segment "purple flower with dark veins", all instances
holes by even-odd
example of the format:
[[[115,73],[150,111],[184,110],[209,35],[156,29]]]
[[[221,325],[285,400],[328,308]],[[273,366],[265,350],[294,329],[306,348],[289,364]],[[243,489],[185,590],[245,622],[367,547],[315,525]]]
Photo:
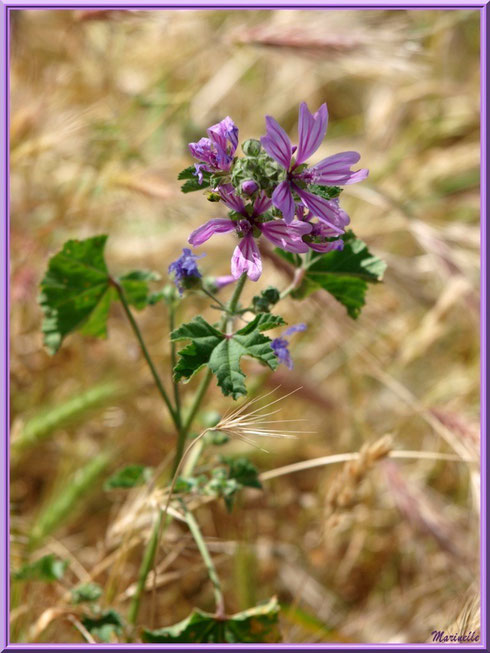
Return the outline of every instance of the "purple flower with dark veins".
[[[315,114],[311,114],[305,102],[300,105],[298,128],[298,146],[293,146],[285,130],[270,116],[266,116],[267,133],[261,140],[262,145],[268,154],[276,160],[286,171],[286,179],[277,186],[272,195],[272,202],[281,212],[286,223],[291,223],[295,213],[295,200],[292,192],[297,194],[304,205],[316,216],[338,234],[342,234],[349,221],[347,214],[332,200],[328,200],[309,191],[305,188],[308,184],[327,185],[346,185],[361,181],[367,177],[368,169],[351,171],[350,167],[359,161],[360,155],[356,152],[344,152],[327,157],[312,167],[307,167],[305,162],[319,147],[326,133],[328,118],[327,106],[323,103]]]
[[[181,256],[169,265],[168,271],[170,275],[172,275],[180,295],[183,294],[184,287],[189,287],[202,276],[198,268],[196,261],[206,255],[195,256],[189,248],[184,248]]]
[[[202,170],[212,173],[226,172],[229,171],[238,145],[238,129],[231,118],[228,116],[220,122],[212,126],[207,130],[208,138],[203,137],[197,142],[189,144],[189,149],[193,157],[197,159],[200,163],[195,164],[196,174],[201,185],[203,181],[203,177]]]
[[[309,210],[302,205],[298,205],[296,212],[298,219],[311,224],[311,229],[305,241],[308,246],[313,250],[320,253],[327,253],[336,250],[341,251],[344,247],[344,241],[338,236],[337,232],[330,227],[325,223],[320,221],[316,222],[311,221],[313,216]],[[330,200],[338,204],[338,198]]]
[[[293,367],[293,362],[289,350],[289,341],[283,337],[275,338],[271,343],[271,347],[276,355],[280,363],[284,364],[291,370]],[[284,332],[283,336],[289,336],[297,332],[303,331],[307,328],[305,323],[300,323],[290,327]]]
[[[232,275],[236,280],[245,272],[252,281],[256,281],[260,278],[262,271],[262,262],[256,239],[262,234],[276,246],[288,251],[296,253],[304,253],[308,251],[308,245],[301,240],[303,235],[310,233],[312,227],[310,223],[297,220],[289,225],[282,219],[262,221],[263,214],[271,208],[271,201],[264,192],[259,193],[254,202],[252,211],[249,213],[243,199],[236,194],[231,184],[224,184],[219,187],[218,192],[227,207],[244,218],[235,221],[229,218],[215,218],[210,220],[191,233],[188,242],[194,246],[200,246],[215,234],[235,231],[240,239],[232,255],[231,268]]]

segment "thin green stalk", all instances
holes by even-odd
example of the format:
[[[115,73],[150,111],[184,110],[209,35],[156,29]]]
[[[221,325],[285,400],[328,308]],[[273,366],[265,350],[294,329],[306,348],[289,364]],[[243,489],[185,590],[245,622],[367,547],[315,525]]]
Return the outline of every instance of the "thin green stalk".
[[[227,313],[228,313],[229,310],[227,306],[216,297],[215,295],[204,288],[201,288],[202,292],[212,299],[212,300],[216,302],[221,309]]]
[[[216,568],[213,562],[198,524],[191,512],[184,508],[185,512],[185,518],[190,531],[194,539],[205,564],[209,577],[213,585],[216,610],[216,616],[223,617],[225,613],[224,598],[220,580],[217,573]]]
[[[131,326],[136,336],[145,359],[149,367],[159,392],[168,409],[174,423],[178,430],[180,429],[179,420],[162,383],[147,349],[138,326],[131,312],[122,288],[120,284],[114,280],[111,280],[113,286],[116,290],[120,299]]]
[[[199,386],[188,414],[184,421],[180,432],[178,446],[174,462],[173,471],[175,472],[182,456],[186,439],[195,416],[198,411],[210,383],[213,375],[209,367]],[[247,278],[246,272],[239,279],[227,307],[227,313],[223,315],[219,326],[220,330],[225,329],[227,324],[234,319],[234,314],[237,310],[238,302]]]
[[[128,616],[128,622],[134,625],[136,622],[140,607],[141,597],[144,591],[148,575],[153,565],[159,539],[163,515],[163,511],[159,509],[150,539],[145,549],[139,572],[138,581],[135,593],[131,601]]]
[[[141,597],[146,584],[146,579],[153,565],[160,535],[163,515],[166,511],[160,511],[150,539],[145,550],[140,570],[137,588],[132,600],[128,617],[130,623],[135,624],[139,612]],[[224,601],[220,582],[215,568],[196,521],[191,512],[186,512],[186,520],[207,568],[209,576],[213,584],[217,611],[217,615],[224,615]],[[193,421],[212,378],[212,372],[208,369],[199,386],[192,405],[186,419],[179,429],[179,436],[173,470],[174,481],[182,460],[186,438]],[[228,322],[233,321],[238,302],[247,277],[244,273],[238,281],[233,294],[228,304],[227,313],[223,315],[220,324],[220,329],[226,328]],[[132,324],[134,323],[128,307],[127,312]],[[173,488],[171,487],[169,500],[170,500]],[[168,523],[168,515],[166,515],[166,523]]]
[[[229,312],[233,314],[236,311],[239,299],[243,290],[243,288],[247,279],[247,274],[243,273],[239,279],[236,286],[233,294],[228,305]]]
[[[179,430],[181,425],[181,407],[179,385],[175,380],[172,374],[172,379],[174,394],[175,408],[175,412],[178,419],[179,425]],[[170,333],[175,329],[175,304],[172,302],[169,307],[169,319]],[[171,340],[171,356],[172,370],[175,368],[177,360],[176,351],[176,346],[175,341]]]

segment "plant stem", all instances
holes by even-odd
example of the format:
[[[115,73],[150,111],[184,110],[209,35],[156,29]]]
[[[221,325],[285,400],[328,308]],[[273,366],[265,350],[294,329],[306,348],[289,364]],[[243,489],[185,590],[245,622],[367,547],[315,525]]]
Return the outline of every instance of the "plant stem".
[[[157,548],[162,523],[163,511],[159,509],[150,539],[145,549],[139,572],[138,581],[135,593],[132,598],[128,615],[128,620],[133,626],[136,622],[140,607],[141,597],[145,587],[147,577],[153,565]]]
[[[177,469],[184,450],[185,441],[195,416],[198,411],[202,401],[212,379],[213,375],[209,367],[198,388],[191,407],[180,431],[178,445],[174,462],[173,473]],[[221,330],[225,329],[228,323],[233,321],[235,312],[237,308],[239,299],[248,276],[244,273],[239,279],[227,307],[227,312],[222,316],[219,327]]]
[[[229,310],[227,306],[222,302],[214,295],[210,292],[204,288],[201,288],[202,292],[209,297],[218,304],[218,305],[223,311],[228,312]]]
[[[236,311],[239,299],[243,290],[243,288],[247,279],[247,274],[244,272],[239,279],[236,286],[228,305],[228,309],[230,313],[234,313]]]
[[[213,585],[216,609],[216,616],[221,617],[225,616],[224,599],[220,580],[217,573],[216,568],[213,562],[198,524],[192,513],[185,508],[185,517],[190,531],[193,536],[206,567],[210,579]]]
[[[175,413],[178,420],[179,434],[180,436],[181,422],[181,408],[180,395],[178,383],[174,379],[172,374],[172,380],[174,393],[175,409]],[[170,332],[174,331],[175,325],[175,304],[172,302],[169,307],[169,322]],[[176,348],[175,341],[171,340],[171,358],[172,370],[175,368],[177,359],[176,354]]]
[[[139,612],[141,597],[145,587],[147,577],[154,563],[162,525],[163,514],[168,521],[167,512],[176,478],[183,457],[186,438],[193,421],[212,378],[212,372],[208,369],[199,386],[190,410],[184,422],[180,419],[178,428],[179,434],[176,453],[172,475],[174,480],[170,489],[170,494],[165,511],[160,510],[150,539],[145,549],[140,569],[136,591],[131,603],[128,618],[129,622],[134,625]],[[196,521],[191,513],[186,510],[186,520],[205,563],[210,578],[213,584],[217,611],[217,615],[224,616],[224,602],[220,582],[215,568]],[[227,306],[227,311],[222,317],[220,324],[220,329],[224,329],[229,321],[233,321],[235,311],[247,277],[244,273],[238,281],[233,294]],[[137,335],[144,354],[146,350],[140,334],[123,296],[122,288],[118,291],[131,323]],[[151,360],[148,356],[148,361],[152,370]],[[172,415],[175,421],[176,416],[172,410]],[[174,318],[171,314],[171,327]]]
[[[162,383],[147,349],[138,326],[131,312],[122,287],[117,281],[111,279],[111,283],[117,292],[129,321],[139,343],[142,352],[151,372],[158,390],[167,407],[169,412],[176,427],[180,430],[179,420]]]

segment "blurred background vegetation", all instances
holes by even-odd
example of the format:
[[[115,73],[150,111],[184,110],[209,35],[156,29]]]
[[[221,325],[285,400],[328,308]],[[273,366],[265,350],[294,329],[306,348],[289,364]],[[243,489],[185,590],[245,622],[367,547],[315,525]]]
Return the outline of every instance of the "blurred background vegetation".
[[[318,158],[344,150],[359,150],[370,175],[366,182],[347,188],[341,197],[356,233],[389,264],[384,283],[369,290],[366,309],[355,323],[334,300],[315,295],[299,305],[289,298],[281,311],[290,322],[307,321],[309,330],[293,341],[294,370],[267,375],[250,362],[248,380],[257,396],[281,385],[271,398],[302,388],[282,404],[281,418],[307,418],[307,431],[296,439],[267,441],[268,454],[233,441],[221,450],[228,455],[244,451],[262,471],[331,454],[355,452],[391,433],[393,449],[439,452],[434,459],[384,459],[365,464],[361,474],[341,465],[320,466],[264,480],[264,492],[248,489],[230,517],[220,502],[207,503],[196,511],[224,582],[228,612],[244,609],[276,593],[282,605],[281,628],[286,642],[424,642],[435,628],[456,632],[465,618],[477,629],[479,617],[479,20],[478,11],[264,11],[74,11],[12,11],[11,102],[11,252],[12,568],[51,552],[71,562],[61,582],[13,583],[11,641],[83,642],[84,634],[66,598],[68,588],[92,578],[105,587],[101,603],[125,615],[151,525],[151,504],[132,535],[134,497],[122,491],[103,491],[104,479],[125,464],[164,465],[170,461],[176,437],[119,305],[112,308],[108,341],[91,341],[74,334],[52,359],[43,349],[37,293],[48,259],[67,239],[109,233],[107,259],[113,272],[145,266],[165,274],[194,227],[223,211],[200,195],[181,195],[176,173],[191,163],[186,144],[204,135],[205,128],[229,114],[240,128],[240,141],[264,134],[264,114],[272,114],[295,138],[298,104],[305,99],[313,110],[326,100],[331,122]],[[139,622],[157,628],[185,618],[192,606],[212,608],[212,589],[187,529],[173,523],[159,553],[155,592],[146,592]],[[161,373],[170,371],[165,307],[160,303],[136,316]],[[201,267],[210,274],[228,274],[232,240],[226,235],[211,240]],[[209,411],[223,412],[230,404],[213,385],[199,420],[203,424]],[[258,287],[288,284],[284,272],[268,260]],[[197,297],[185,301],[182,317],[209,310]],[[350,491],[348,500],[337,502],[339,486]],[[187,399],[196,384],[184,386]]]

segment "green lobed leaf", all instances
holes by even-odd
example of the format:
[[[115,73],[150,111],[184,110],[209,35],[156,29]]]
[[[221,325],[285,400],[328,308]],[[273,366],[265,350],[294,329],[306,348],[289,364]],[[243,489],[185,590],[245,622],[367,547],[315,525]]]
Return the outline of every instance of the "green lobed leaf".
[[[156,303],[155,298],[155,293],[150,293],[148,283],[152,281],[159,281],[161,277],[158,273],[146,270],[134,270],[120,276],[118,280],[122,286],[129,304],[140,310],[146,307],[147,305]]]
[[[98,600],[102,595],[103,591],[101,587],[95,583],[90,582],[79,585],[71,590],[71,597],[72,603],[77,604],[85,602],[93,602]]]
[[[213,350],[209,359],[208,366],[216,376],[220,387],[225,396],[231,395],[235,399],[246,394],[246,388],[244,382],[245,376],[241,370],[240,363],[242,356],[247,355],[257,359],[274,371],[278,365],[278,360],[270,345],[271,340],[256,330],[241,336],[239,331],[233,337],[222,340]]]
[[[47,272],[42,281],[39,302],[44,313],[44,318],[42,328],[45,346],[52,355],[57,351],[66,335],[85,325],[85,333],[99,337],[106,337],[106,324],[110,301],[108,294],[110,289],[108,272],[104,258],[104,248],[108,236],[100,235],[82,241],[72,240],[65,243],[61,251],[50,259]]]
[[[202,190],[208,188],[210,185],[210,173],[202,169],[203,180],[200,184],[194,164],[181,171],[178,176],[178,180],[186,180],[181,188],[181,192],[186,193]]]
[[[253,463],[247,458],[242,456],[235,458],[222,456],[221,460],[228,466],[228,478],[234,478],[241,486],[262,489],[262,485],[259,479],[259,474],[257,469]]]
[[[250,333],[257,329],[261,332],[281,326],[285,325],[286,323],[282,317],[267,313],[259,313],[255,318],[244,327],[237,332],[239,334],[245,335]]]
[[[97,637],[104,642],[110,642],[112,634],[122,634],[123,622],[120,616],[116,611],[111,609],[104,612],[100,615],[95,617],[89,616],[85,616],[81,619],[84,626],[93,636]]]
[[[330,200],[339,197],[340,193],[342,192],[342,188],[335,186],[325,186],[313,184],[308,185],[308,190],[317,195],[325,199]]]
[[[281,641],[278,620],[279,606],[275,596],[266,603],[235,614],[225,618],[220,618],[195,608],[187,618],[172,626],[155,630],[144,629],[143,634],[143,642],[148,643],[276,643]]]
[[[20,569],[13,573],[13,580],[38,580],[48,582],[59,580],[63,577],[64,573],[68,566],[69,562],[58,558],[52,554],[44,556],[32,563],[23,565]]]
[[[149,481],[152,475],[152,468],[137,464],[129,465],[119,470],[114,474],[105,482],[104,487],[105,490],[110,490],[119,488],[128,489],[142,485]]]
[[[246,394],[246,389],[244,383],[245,376],[240,368],[240,361],[242,356],[247,355],[255,358],[272,369],[276,369],[278,362],[277,358],[270,345],[271,340],[260,333],[259,327],[264,328],[271,328],[279,323],[282,318],[266,315],[265,318],[258,316],[253,320],[253,328],[249,324],[232,336],[227,336],[209,324],[199,316],[195,318],[190,322],[182,325],[171,333],[171,340],[191,340],[191,343],[179,351],[179,360],[174,369],[174,376],[177,381],[184,379],[188,380],[206,364],[216,376],[224,396],[232,395],[234,399]]]
[[[44,313],[42,329],[44,336],[44,343],[50,354],[54,354],[60,347],[64,338],[70,333],[79,330],[85,335],[100,338],[107,338],[107,323],[110,307],[113,300],[117,299],[117,293],[112,285],[104,258],[104,250],[107,239],[106,234],[82,240],[71,240],[66,242],[61,250],[50,259],[47,272],[42,281],[39,302]],[[148,283],[160,279],[156,273],[143,270],[135,270],[121,276],[119,280],[129,303],[139,310],[156,301],[149,292]]]
[[[333,251],[325,254],[317,253],[312,253],[311,257],[301,284],[296,290],[291,293],[292,297],[301,299],[318,290],[326,290],[345,306],[348,314],[354,319],[358,317],[365,302],[365,297],[369,283],[376,283],[382,280],[386,267],[384,262],[369,251],[366,244],[350,231],[342,236],[344,247],[342,251]],[[302,264],[301,259],[297,255],[275,250],[281,257],[298,267]]]
[[[176,381],[183,379],[188,380],[205,365],[209,363],[210,358],[213,351],[225,337],[222,333],[213,327],[198,315],[191,322],[183,324],[171,333],[171,341],[186,340],[191,340],[191,343],[179,351],[179,359],[177,364],[174,369],[174,376]]]

